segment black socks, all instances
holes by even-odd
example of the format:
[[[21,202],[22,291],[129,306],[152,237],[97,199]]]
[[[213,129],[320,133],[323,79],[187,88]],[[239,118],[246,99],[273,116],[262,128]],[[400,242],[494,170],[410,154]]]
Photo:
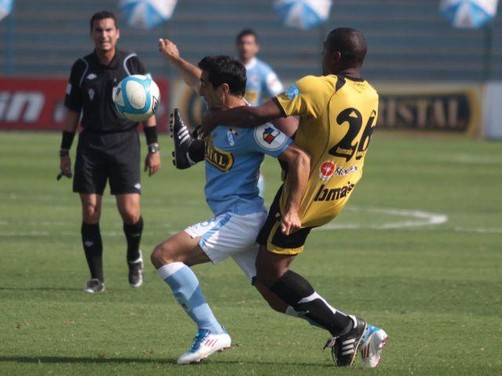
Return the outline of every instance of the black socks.
[[[300,314],[307,317],[310,320],[329,331],[334,336],[338,336],[344,334],[347,330],[351,328],[352,321],[348,316],[332,307],[318,294],[315,291],[308,281],[298,274],[289,270],[273,285],[269,289],[276,294],[284,301],[294,308]]]

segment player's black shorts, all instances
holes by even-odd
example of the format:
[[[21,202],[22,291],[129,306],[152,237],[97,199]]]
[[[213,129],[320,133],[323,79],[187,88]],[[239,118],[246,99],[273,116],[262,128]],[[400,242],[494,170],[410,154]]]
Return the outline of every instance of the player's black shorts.
[[[267,250],[274,253],[289,255],[295,255],[301,253],[306,240],[312,228],[310,227],[302,228],[295,232],[289,235],[283,234],[280,227],[280,223],[282,214],[280,208],[280,198],[282,193],[283,187],[281,186],[278,191],[270,208],[267,219],[260,232],[257,238],[257,242],[261,245],[266,246]]]
[[[74,192],[103,195],[107,181],[109,181],[111,194],[141,193],[140,176],[140,148],[138,132],[134,129],[123,132],[99,132],[83,130],[79,136],[74,172],[73,188]]]

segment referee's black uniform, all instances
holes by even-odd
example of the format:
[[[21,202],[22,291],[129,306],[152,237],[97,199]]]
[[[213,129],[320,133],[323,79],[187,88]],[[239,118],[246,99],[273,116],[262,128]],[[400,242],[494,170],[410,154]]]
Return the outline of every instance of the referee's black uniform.
[[[82,114],[81,123],[83,129],[79,136],[75,165],[73,185],[73,192],[103,195],[108,178],[112,194],[141,193],[140,176],[140,154],[139,137],[136,128],[138,123],[124,119],[117,113],[112,98],[112,90],[126,76],[136,74],[146,74],[145,67],[139,59],[136,54],[118,50],[110,64],[105,66],[99,63],[96,51],[77,60],[72,67],[65,98],[65,105],[69,110]]]

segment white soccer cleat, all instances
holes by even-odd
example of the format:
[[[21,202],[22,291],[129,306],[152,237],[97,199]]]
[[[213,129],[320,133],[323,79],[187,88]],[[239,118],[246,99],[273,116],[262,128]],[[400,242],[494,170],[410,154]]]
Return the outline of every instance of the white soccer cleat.
[[[377,367],[381,359],[381,355],[382,351],[386,344],[389,337],[386,332],[382,329],[372,325],[368,324],[359,350],[360,350],[362,362],[362,367],[367,368],[373,368]]]
[[[189,350],[178,358],[177,363],[183,365],[183,364],[198,363],[212,354],[218,351],[223,351],[231,346],[231,338],[228,333],[216,334],[211,334],[208,330],[200,329],[195,337],[193,345]]]

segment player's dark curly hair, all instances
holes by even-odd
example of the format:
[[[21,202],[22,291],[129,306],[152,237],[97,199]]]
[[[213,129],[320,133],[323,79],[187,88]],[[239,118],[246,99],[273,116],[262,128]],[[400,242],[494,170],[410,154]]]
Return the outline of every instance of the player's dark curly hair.
[[[99,21],[103,19],[107,19],[110,18],[114,20],[114,24],[118,29],[118,24],[116,16],[112,12],[105,10],[93,14],[93,15],[90,20],[90,30],[92,33],[94,23],[95,21]]]
[[[230,92],[234,95],[240,96],[244,96],[246,84],[246,70],[242,63],[236,59],[229,56],[220,55],[218,56],[206,56],[198,63],[198,67],[208,73],[208,80],[212,85],[215,88],[225,83],[228,84]]]

